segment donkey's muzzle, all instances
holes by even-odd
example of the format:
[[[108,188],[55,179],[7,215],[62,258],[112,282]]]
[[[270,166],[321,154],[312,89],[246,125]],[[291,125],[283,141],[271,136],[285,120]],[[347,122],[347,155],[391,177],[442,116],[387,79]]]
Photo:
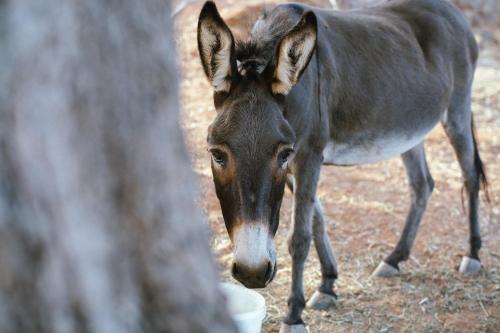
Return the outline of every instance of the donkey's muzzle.
[[[232,274],[235,279],[239,281],[248,288],[264,288],[273,279],[276,266],[276,259],[274,247],[268,225],[260,221],[256,222],[244,223],[237,228],[233,228],[233,245],[234,263],[232,269]]]
[[[274,277],[275,271],[275,264],[271,263],[271,261],[268,261],[258,266],[250,267],[240,263],[234,263],[232,269],[232,274],[235,279],[242,283],[245,287],[250,288],[264,288],[271,282]]]

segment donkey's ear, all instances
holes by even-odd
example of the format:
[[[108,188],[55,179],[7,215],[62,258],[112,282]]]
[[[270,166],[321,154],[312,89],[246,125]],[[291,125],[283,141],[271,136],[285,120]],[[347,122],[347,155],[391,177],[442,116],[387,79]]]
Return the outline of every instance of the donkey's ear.
[[[236,66],[234,39],[230,30],[219,14],[215,5],[212,1],[207,1],[203,7],[199,17],[197,38],[198,42],[198,48],[203,68],[208,79],[216,92],[229,92],[232,78],[235,74]]]
[[[308,11],[302,17],[297,25],[283,37],[277,49],[275,57],[270,65],[272,72],[272,78],[271,89],[274,94],[279,94],[284,95],[288,94],[293,87],[298,81],[301,75],[307,66],[311,58],[316,46],[317,36],[317,20],[314,12]]]

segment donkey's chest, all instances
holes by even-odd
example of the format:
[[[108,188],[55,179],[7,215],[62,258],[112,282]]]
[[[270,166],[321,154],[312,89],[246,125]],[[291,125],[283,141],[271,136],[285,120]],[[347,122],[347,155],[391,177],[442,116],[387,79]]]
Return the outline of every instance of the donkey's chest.
[[[393,134],[385,136],[375,137],[367,135],[366,138],[351,138],[343,142],[338,142],[332,139],[327,145],[323,151],[324,164],[345,165],[351,165],[371,163],[389,159],[393,157],[401,154],[411,149],[423,141],[425,137],[431,129],[429,129],[410,134]]]

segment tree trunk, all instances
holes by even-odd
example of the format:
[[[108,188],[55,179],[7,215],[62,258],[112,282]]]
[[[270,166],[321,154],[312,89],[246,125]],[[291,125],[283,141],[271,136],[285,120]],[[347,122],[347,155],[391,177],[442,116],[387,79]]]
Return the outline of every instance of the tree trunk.
[[[0,333],[59,332],[218,332],[235,332],[236,328],[229,318],[217,284],[218,278],[208,244],[206,226],[194,201],[196,195],[195,180],[185,148],[179,123],[174,43],[168,0],[83,1],[52,0],[0,1],[0,136]]]

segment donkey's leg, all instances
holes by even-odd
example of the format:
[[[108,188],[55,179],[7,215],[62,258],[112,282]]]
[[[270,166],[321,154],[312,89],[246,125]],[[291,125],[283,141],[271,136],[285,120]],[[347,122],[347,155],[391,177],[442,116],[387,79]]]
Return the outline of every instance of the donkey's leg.
[[[313,238],[316,250],[320,261],[322,276],[322,281],[320,286],[307,303],[306,306],[317,310],[322,310],[327,309],[336,304],[337,296],[333,290],[334,283],[338,276],[337,269],[337,264],[325,226],[325,223],[321,206],[320,201],[316,198],[314,207],[313,224]],[[292,175],[289,175],[287,179],[287,185],[293,194],[294,186],[294,180]]]
[[[291,292],[288,301],[288,312],[280,329],[280,333],[300,333],[305,332],[305,325],[301,318],[302,312],[305,306],[305,301],[303,289],[303,276],[304,264],[309,251],[312,235],[312,219],[314,207],[316,189],[322,160],[321,155],[309,154],[306,156],[296,156],[292,169],[295,176],[293,216],[292,221],[293,228],[290,233],[288,241],[288,246],[289,252],[292,258],[292,281]]]
[[[402,157],[407,173],[410,187],[411,203],[409,213],[407,217],[404,229],[399,241],[391,254],[378,266],[373,275],[379,277],[391,277],[399,274],[398,262],[408,259],[414,240],[428,201],[434,186],[433,180],[428,168],[425,156],[424,146],[421,142],[420,144],[403,154]]]
[[[479,192],[481,179],[486,182],[483,166],[477,148],[473,131],[472,115],[470,111],[470,98],[467,96],[462,104],[460,95],[456,95],[453,99],[448,114],[447,119],[443,120],[443,125],[457,156],[462,172],[468,197],[469,207],[470,251],[468,255],[463,257],[459,270],[462,274],[472,274],[478,272],[481,267],[479,259],[479,251],[481,247],[481,239],[479,227],[478,211],[479,205]]]
[[[313,221],[313,237],[315,246],[321,265],[322,279],[320,287],[318,289],[307,303],[308,307],[319,310],[325,310],[336,304],[337,296],[333,290],[334,283],[337,278],[337,265],[336,261],[327,232],[320,202],[317,198],[315,202]]]

